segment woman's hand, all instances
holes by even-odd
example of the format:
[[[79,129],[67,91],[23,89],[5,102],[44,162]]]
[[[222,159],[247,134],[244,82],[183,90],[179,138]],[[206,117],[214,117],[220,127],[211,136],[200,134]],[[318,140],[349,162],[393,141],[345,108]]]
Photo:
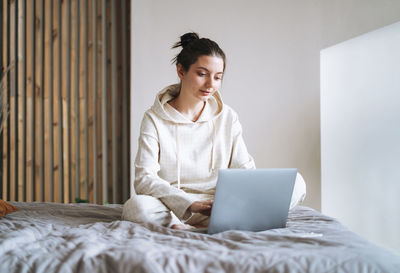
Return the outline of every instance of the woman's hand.
[[[213,200],[208,200],[204,201],[197,201],[193,202],[191,206],[189,208],[191,212],[196,213],[200,213],[207,216],[210,216],[213,202]]]

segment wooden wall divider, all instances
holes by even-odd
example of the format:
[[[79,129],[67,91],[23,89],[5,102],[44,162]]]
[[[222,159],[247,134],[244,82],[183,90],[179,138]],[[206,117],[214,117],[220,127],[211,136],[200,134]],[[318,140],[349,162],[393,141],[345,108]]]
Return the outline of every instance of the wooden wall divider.
[[[129,198],[129,123],[130,93],[129,89],[130,49],[130,1],[96,0],[9,0],[0,2],[0,75],[3,80],[4,89],[0,94],[8,104],[8,113],[0,136],[0,200],[31,202],[35,201],[68,203],[86,201],[99,204],[110,203],[122,203]]]

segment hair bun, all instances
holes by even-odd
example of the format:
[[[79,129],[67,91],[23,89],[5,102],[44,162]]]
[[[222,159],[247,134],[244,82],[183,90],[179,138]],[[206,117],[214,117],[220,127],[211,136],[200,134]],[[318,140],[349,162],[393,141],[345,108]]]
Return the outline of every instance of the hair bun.
[[[187,45],[194,40],[195,40],[199,39],[199,35],[198,34],[194,32],[190,32],[185,34],[180,37],[181,41],[181,45],[183,48]]]
[[[178,42],[172,47],[175,48],[180,47],[184,48],[190,43],[195,40],[200,39],[198,34],[194,32],[190,32],[185,34],[180,37],[180,42]]]

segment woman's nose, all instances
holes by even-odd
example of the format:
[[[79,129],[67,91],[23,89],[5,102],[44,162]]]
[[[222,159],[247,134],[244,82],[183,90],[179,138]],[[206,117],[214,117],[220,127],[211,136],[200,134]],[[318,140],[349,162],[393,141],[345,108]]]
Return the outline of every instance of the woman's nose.
[[[209,78],[206,83],[207,92],[208,91],[213,91],[217,90],[217,81],[216,81],[211,78]]]

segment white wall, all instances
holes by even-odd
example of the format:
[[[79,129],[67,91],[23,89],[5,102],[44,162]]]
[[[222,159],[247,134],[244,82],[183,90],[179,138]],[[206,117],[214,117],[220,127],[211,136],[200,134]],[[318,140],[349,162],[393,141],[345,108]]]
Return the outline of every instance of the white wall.
[[[174,67],[170,62],[177,50],[170,50],[170,46],[177,41],[179,36],[188,31],[196,31],[202,36],[216,40],[225,51],[228,58],[227,69],[222,91],[224,101],[238,112],[244,131],[244,137],[250,152],[255,158],[258,167],[297,167],[302,173],[307,183],[308,195],[304,204],[320,210],[320,162],[319,53],[322,48],[395,21],[396,17],[400,20],[400,1],[386,0],[334,0],[330,1],[308,0],[301,1],[293,0],[276,1],[272,0],[249,0],[245,1],[227,0],[205,0],[200,2],[189,0],[132,0],[132,78],[131,162],[133,162],[137,148],[137,140],[140,121],[144,112],[153,102],[156,92],[168,84],[178,81]]]
[[[354,231],[376,243],[396,251],[400,254],[400,197],[400,86],[400,22],[327,48],[321,52],[321,141],[322,183],[322,212],[335,217]]]

